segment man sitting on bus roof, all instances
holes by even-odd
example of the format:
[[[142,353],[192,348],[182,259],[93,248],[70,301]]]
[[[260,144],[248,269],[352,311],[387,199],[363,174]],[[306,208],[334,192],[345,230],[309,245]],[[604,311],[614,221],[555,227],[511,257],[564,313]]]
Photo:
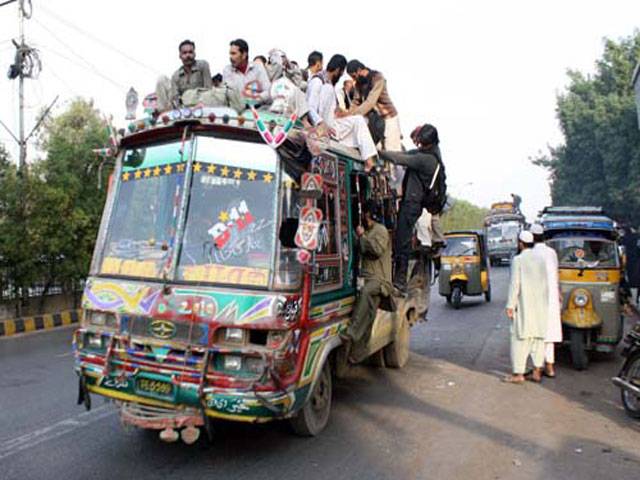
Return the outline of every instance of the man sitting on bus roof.
[[[364,227],[360,225],[356,228],[356,234],[359,238],[359,250],[362,257],[362,275],[364,279],[364,285],[359,292],[359,296],[353,311],[352,318],[344,339],[351,344],[346,348],[350,350],[349,357],[353,364],[361,361],[366,354],[367,346],[379,304],[382,297],[388,297],[392,291],[392,261],[391,238],[387,229],[381,222],[381,206],[370,198],[365,204],[363,209],[364,219]]]
[[[237,39],[230,42],[230,64],[225,67],[223,71],[223,80],[226,85],[240,92],[246,100],[248,105],[258,106],[264,104],[269,103],[270,97],[269,93],[270,89],[270,82],[265,67],[259,62],[248,62],[249,47],[246,41],[242,39]]]
[[[335,55],[330,59],[326,69],[310,78],[307,87],[307,101],[309,109],[309,116],[313,125],[317,126],[324,123],[329,130],[330,135],[343,145],[354,148],[358,148],[362,160],[367,163],[367,168],[372,167],[377,152],[364,117],[357,115],[350,115],[345,111],[339,110],[335,86],[344,73],[347,62],[343,55]]]
[[[201,60],[196,60],[195,48],[195,44],[192,40],[186,39],[179,44],[179,56],[182,62],[182,66],[175,71],[170,80],[166,76],[162,76],[158,81],[156,88],[156,94],[158,97],[158,109],[162,111],[169,108],[181,105],[181,96],[185,91],[194,89],[203,88],[208,89],[212,87],[212,79],[208,62]]]

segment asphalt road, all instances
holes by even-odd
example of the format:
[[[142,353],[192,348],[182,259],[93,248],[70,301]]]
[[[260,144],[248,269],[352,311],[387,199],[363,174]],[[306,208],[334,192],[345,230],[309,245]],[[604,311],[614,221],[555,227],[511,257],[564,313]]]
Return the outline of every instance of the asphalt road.
[[[408,366],[399,371],[358,366],[347,379],[337,382],[330,425],[318,438],[306,439],[293,436],[285,423],[262,425],[220,424],[214,445],[163,444],[150,432],[124,432],[112,405],[94,398],[94,408],[90,413],[75,405],[77,385],[70,352],[70,329],[0,340],[0,479],[201,479],[271,479],[275,478],[334,479],[636,479],[640,478],[640,424],[626,417],[619,402],[619,393],[610,382],[620,363],[620,356],[598,359],[585,373],[571,370],[567,359],[559,358],[558,377],[542,384],[510,385],[499,382],[509,368],[507,319],[502,315],[509,269],[496,267],[493,272],[493,302],[489,304],[478,298],[466,299],[460,311],[451,310],[440,296],[434,295],[429,322],[417,325],[412,332],[412,355]]]

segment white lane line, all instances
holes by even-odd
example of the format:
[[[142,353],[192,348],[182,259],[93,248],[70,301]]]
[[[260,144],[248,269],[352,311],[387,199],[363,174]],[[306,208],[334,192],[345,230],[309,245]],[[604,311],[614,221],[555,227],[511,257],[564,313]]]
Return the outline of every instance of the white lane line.
[[[58,358],[61,358],[70,356],[74,353],[71,351],[64,353],[54,355]]]
[[[0,460],[27,449],[29,449],[44,442],[52,440],[68,433],[96,422],[115,414],[116,410],[113,405],[106,404],[96,408],[91,411],[82,413],[72,417],[23,435],[10,439],[0,443]]]

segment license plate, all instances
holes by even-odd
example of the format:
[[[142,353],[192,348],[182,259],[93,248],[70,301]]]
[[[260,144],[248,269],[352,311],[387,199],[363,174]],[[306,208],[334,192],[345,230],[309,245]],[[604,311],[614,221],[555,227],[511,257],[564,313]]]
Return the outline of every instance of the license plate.
[[[136,384],[136,390],[141,394],[149,396],[158,397],[169,398],[173,396],[173,386],[171,383],[142,377],[137,379]]]

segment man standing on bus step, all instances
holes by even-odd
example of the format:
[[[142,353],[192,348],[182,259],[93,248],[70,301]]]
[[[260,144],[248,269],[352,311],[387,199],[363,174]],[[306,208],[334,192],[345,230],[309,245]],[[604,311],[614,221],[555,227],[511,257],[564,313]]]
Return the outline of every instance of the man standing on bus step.
[[[429,124],[424,124],[415,136],[415,140],[420,147],[407,153],[383,151],[379,152],[380,157],[397,165],[403,166],[407,169],[403,179],[402,190],[403,194],[399,209],[394,249],[395,253],[395,265],[393,279],[394,286],[405,294],[408,277],[408,265],[412,246],[411,242],[415,225],[425,206],[433,214],[440,214],[446,199],[446,188],[444,167],[442,163],[439,147],[439,139],[437,129]],[[432,205],[425,205],[425,196],[429,196],[433,192],[438,192],[436,202]]]
[[[552,378],[556,376],[554,367],[555,359],[555,343],[562,343],[562,333],[559,276],[558,263],[558,258],[555,250],[545,244],[543,227],[539,224],[533,224],[530,230],[533,235],[535,244],[533,250],[534,253],[544,260],[548,279],[548,295],[549,299],[548,304],[547,329],[545,339],[545,368],[544,372],[545,376]]]
[[[360,362],[366,354],[366,350],[377,311],[382,297],[388,297],[392,292],[392,264],[391,241],[388,229],[381,223],[381,208],[376,202],[370,199],[365,204],[363,209],[364,219],[364,226],[356,226],[356,234],[359,239],[359,251],[362,258],[362,270],[361,275],[364,279],[364,284],[360,291],[345,338],[349,358],[352,363]]]
[[[172,75],[171,80],[164,75],[159,78],[156,85],[157,102],[159,111],[181,106],[181,97],[184,92],[188,90],[200,88],[212,88],[212,80],[209,65],[205,60],[196,60],[195,49],[195,43],[189,39],[182,41],[179,45],[179,56],[182,62],[182,66]]]
[[[223,71],[223,82],[229,87],[234,89],[246,99],[248,105],[258,106],[262,104],[269,103],[270,95],[270,83],[266,69],[260,62],[249,62],[248,58],[249,52],[249,47],[246,41],[242,39],[237,39],[230,42],[230,48],[229,52],[230,60],[230,64],[225,67]]]

